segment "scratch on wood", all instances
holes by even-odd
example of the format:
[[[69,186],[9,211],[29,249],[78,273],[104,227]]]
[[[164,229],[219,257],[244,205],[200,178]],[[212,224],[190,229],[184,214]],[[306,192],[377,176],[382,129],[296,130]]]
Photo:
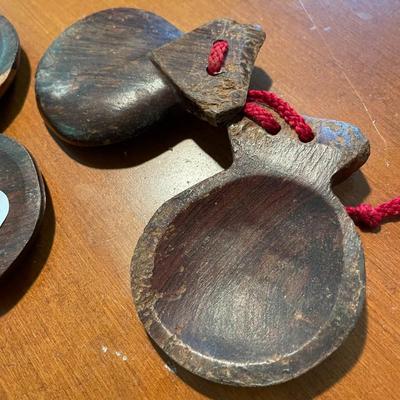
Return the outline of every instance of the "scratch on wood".
[[[301,7],[312,24],[312,30],[316,30],[324,45],[328,51],[331,58],[336,65],[340,70],[343,76],[349,85],[356,97],[357,97],[374,128],[384,145],[384,151],[385,155],[384,160],[387,167],[389,167],[389,162],[386,157],[387,153],[387,141],[383,135],[378,128],[375,120],[369,110],[366,104],[361,95],[352,82],[341,63],[334,54],[326,40],[322,34],[318,26],[315,22],[314,19],[305,6],[302,0],[298,0]]]

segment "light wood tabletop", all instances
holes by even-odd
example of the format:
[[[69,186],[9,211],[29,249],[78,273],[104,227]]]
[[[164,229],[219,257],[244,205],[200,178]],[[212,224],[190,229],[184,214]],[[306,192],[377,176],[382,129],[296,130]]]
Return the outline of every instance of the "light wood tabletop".
[[[135,312],[130,285],[130,262],[137,240],[156,209],[167,199],[230,165],[232,158],[225,129],[213,128],[189,115],[166,121],[140,138],[122,145],[100,148],[78,148],[64,144],[49,134],[38,111],[34,89],[34,76],[39,60],[52,41],[68,26],[84,16],[106,8],[125,6],[144,9],[162,16],[183,31],[189,31],[213,19],[228,17],[244,23],[258,23],[268,35],[256,62],[256,85],[261,89],[272,88],[304,114],[346,121],[358,125],[371,142],[371,156],[363,168],[334,190],[345,205],[364,201],[375,204],[400,195],[400,0],[336,0],[211,1],[207,0],[166,1],[88,0],[0,0],[0,13],[10,20],[18,32],[23,52],[15,84],[0,102],[0,131],[18,140],[32,153],[41,169],[48,189],[48,206],[39,235],[29,253],[0,283],[0,399],[266,399],[398,399],[400,395],[400,222],[385,223],[379,232],[360,232],[365,252],[367,277],[366,306],[357,326],[342,346],[322,364],[295,380],[268,388],[238,388],[211,383],[172,365],[150,342]]]

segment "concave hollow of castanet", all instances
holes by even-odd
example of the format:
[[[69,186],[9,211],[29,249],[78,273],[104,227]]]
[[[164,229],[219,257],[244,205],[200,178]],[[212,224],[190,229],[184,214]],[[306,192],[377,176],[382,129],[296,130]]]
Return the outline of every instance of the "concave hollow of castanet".
[[[337,216],[332,206],[320,195],[310,188],[295,182],[267,176],[250,176],[235,180],[215,189],[180,212],[165,231],[156,249],[150,290],[158,295],[154,310],[164,327],[194,351],[208,357],[235,363],[260,362],[290,354],[306,345],[328,320],[335,304],[341,282],[344,265],[343,256],[343,236]]]

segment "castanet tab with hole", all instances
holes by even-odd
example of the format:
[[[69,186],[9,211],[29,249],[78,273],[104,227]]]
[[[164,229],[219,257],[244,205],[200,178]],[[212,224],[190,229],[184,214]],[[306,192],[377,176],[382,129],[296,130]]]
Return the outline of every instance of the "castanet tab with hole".
[[[275,136],[270,135],[248,118],[228,127],[234,154],[234,164],[227,170],[191,188],[165,203],[151,219],[137,245],[132,262],[132,288],[138,313],[149,335],[171,358],[195,374],[220,383],[247,386],[258,386],[274,384],[294,378],[321,362],[339,346],[355,324],[363,306],[365,282],[363,250],[353,223],[340,202],[331,191],[331,178],[342,179],[365,162],[369,153],[369,144],[357,128],[345,123],[307,118],[316,136],[311,143],[302,143],[283,119],[281,132]]]
[[[245,386],[263,386],[284,382],[300,375],[321,362],[340,345],[353,327],[362,310],[365,284],[363,251],[353,223],[340,202],[331,191],[331,182],[342,180],[362,165],[369,156],[369,143],[357,128],[351,124],[301,116],[290,105],[275,94],[267,91],[250,90],[241,111],[246,117],[237,123],[232,113],[226,119],[235,160],[229,169],[194,186],[162,205],[146,227],[133,256],[131,274],[133,295],[139,316],[152,339],[175,361],[195,374],[220,383]],[[239,61],[231,56],[237,46],[256,45],[239,37],[239,44],[219,32],[207,40],[209,45],[207,73],[216,82],[208,86],[194,85],[189,76],[204,73],[199,64],[190,64],[185,57],[190,58],[189,43],[195,48],[201,40],[191,32],[155,51],[153,57],[161,68],[189,100],[201,98],[204,89],[211,91],[218,85],[235,91],[224,72],[236,69],[232,64]],[[236,66],[251,71],[252,64]],[[204,118],[205,112],[197,108],[196,113]],[[214,105],[220,105],[217,92]],[[183,62],[179,62],[177,54],[182,54]]]

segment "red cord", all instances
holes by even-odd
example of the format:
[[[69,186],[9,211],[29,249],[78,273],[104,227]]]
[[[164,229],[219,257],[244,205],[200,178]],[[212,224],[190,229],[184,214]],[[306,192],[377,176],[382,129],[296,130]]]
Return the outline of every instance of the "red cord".
[[[227,41],[223,40],[219,40],[214,42],[212,46],[209,54],[208,61],[207,72],[211,75],[215,75],[220,72],[227,54],[229,45]]]
[[[271,113],[264,107],[259,104],[263,104],[269,107],[277,113],[297,134],[302,142],[308,142],[315,138],[311,128],[306,122],[303,117],[299,114],[286,102],[275,94],[271,92],[259,90],[249,90],[247,100],[243,110],[245,115],[257,123],[270,134],[277,134],[281,128],[279,124]],[[354,224],[372,229],[379,227],[384,218],[400,216],[400,196],[392,200],[374,207],[365,203],[354,207],[346,207],[347,214],[354,220]],[[227,41],[222,40],[214,42],[209,53],[207,72],[211,75],[215,75],[219,73],[223,65],[229,46]]]
[[[368,204],[361,204],[357,206],[353,207],[347,206],[346,210],[350,217],[352,218],[356,225],[362,226],[373,229],[379,227],[379,226],[384,218],[391,217],[400,216],[400,196],[389,201],[374,207]]]
[[[257,102],[262,103],[268,106],[278,113],[279,116],[284,119],[287,124],[295,131],[302,142],[310,142],[314,137],[312,129],[305,121],[303,117],[299,114],[286,102],[280,98],[275,93],[259,90],[249,90],[248,93],[247,101]],[[246,115],[258,123],[257,115],[247,114]]]
[[[310,142],[314,137],[311,127],[305,122],[304,118],[293,109],[290,105],[275,94],[271,92],[258,90],[249,90],[247,101],[244,108],[244,114],[248,117],[256,122],[268,132],[274,135],[280,131],[280,126],[271,113],[257,103],[263,104],[271,108],[280,115],[291,128],[295,130],[302,142]],[[228,42],[224,40],[220,40],[213,43],[209,53],[207,70],[210,75],[216,75],[221,71],[229,46]]]
[[[256,102],[247,101],[244,107],[244,114],[256,122],[264,129],[271,134],[277,134],[281,128],[279,124],[271,113],[265,108],[261,106]]]

